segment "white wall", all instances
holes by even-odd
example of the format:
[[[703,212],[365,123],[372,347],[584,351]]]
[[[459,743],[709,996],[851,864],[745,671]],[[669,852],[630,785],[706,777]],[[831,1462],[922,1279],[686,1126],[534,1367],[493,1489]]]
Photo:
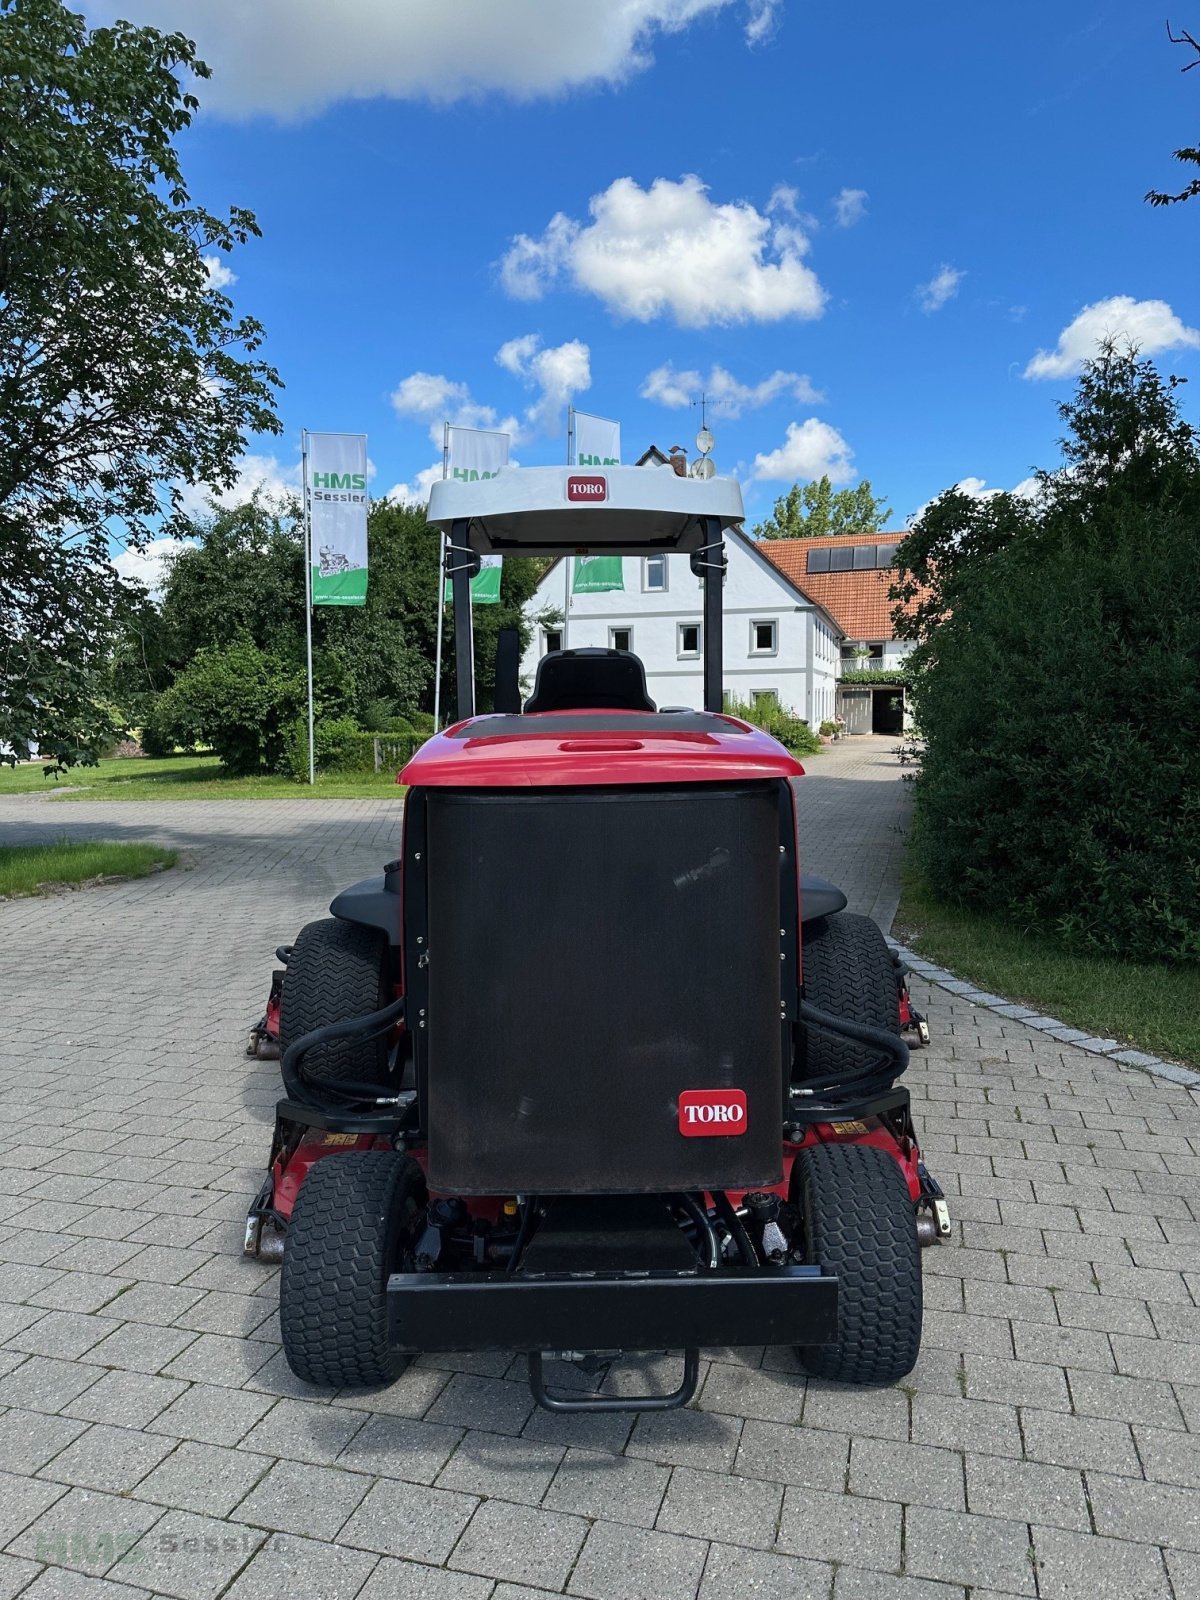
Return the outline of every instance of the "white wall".
[[[775,568],[742,539],[732,535],[725,540],[728,564],[723,596],[723,672],[725,693],[750,702],[755,692],[775,692],[780,703],[815,726],[833,715],[841,636],[827,616],[799,595]],[[666,557],[666,591],[646,588],[646,557],[623,557],[624,591],[570,595],[569,611],[566,602],[566,564],[560,561],[546,576],[525,609],[530,621],[549,609],[567,615],[565,647],[610,647],[613,628],[632,629],[631,649],[645,664],[649,694],[660,705],[702,707],[702,655],[681,655],[680,625],[701,625],[703,585],[691,572],[687,555]],[[527,693],[532,687],[538,660],[546,647],[545,628],[534,620],[532,640],[521,665]],[[751,627],[754,622],[774,622],[776,647],[772,654],[755,650]]]

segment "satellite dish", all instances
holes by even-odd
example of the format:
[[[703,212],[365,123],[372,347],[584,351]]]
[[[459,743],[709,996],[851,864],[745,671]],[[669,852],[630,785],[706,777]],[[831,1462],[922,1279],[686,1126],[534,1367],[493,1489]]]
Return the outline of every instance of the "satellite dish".
[[[713,448],[715,441],[713,434],[706,426],[702,426],[696,438],[696,448],[703,454],[707,455]]]
[[[716,467],[714,462],[706,455],[696,460],[692,465],[691,472],[694,477],[704,480],[712,478],[716,473]]]

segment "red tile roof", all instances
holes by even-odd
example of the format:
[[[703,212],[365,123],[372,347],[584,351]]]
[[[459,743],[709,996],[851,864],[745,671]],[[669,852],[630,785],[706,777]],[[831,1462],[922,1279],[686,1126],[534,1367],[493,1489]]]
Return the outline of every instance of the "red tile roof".
[[[877,642],[893,639],[895,635],[891,614],[895,603],[888,598],[888,590],[894,579],[894,569],[814,573],[807,572],[807,554],[811,549],[848,545],[899,543],[905,534],[881,532],[873,536],[851,535],[778,539],[757,541],[757,548],[792,582],[832,615],[848,639]]]

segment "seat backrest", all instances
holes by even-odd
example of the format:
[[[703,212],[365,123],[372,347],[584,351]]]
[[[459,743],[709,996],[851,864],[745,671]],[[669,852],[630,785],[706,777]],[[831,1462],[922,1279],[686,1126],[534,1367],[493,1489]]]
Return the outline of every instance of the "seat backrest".
[[[533,694],[523,707],[527,713],[603,708],[653,712],[657,708],[647,693],[644,667],[639,657],[631,653],[611,649],[591,648],[547,652],[539,661]]]

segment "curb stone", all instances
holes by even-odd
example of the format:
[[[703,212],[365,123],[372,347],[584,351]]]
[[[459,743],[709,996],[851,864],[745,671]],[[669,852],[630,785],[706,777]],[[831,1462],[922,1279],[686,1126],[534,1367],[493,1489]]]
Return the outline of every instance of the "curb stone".
[[[953,973],[924,959],[891,937],[886,942],[916,976],[945,990],[979,1008],[990,1010],[1010,1020],[1016,1020],[1086,1052],[1137,1068],[1176,1084],[1191,1088],[1200,1088],[1200,1074],[1146,1052],[1122,1045],[1118,1041],[1094,1036],[1051,1017],[976,988],[969,983],[955,977]]]

